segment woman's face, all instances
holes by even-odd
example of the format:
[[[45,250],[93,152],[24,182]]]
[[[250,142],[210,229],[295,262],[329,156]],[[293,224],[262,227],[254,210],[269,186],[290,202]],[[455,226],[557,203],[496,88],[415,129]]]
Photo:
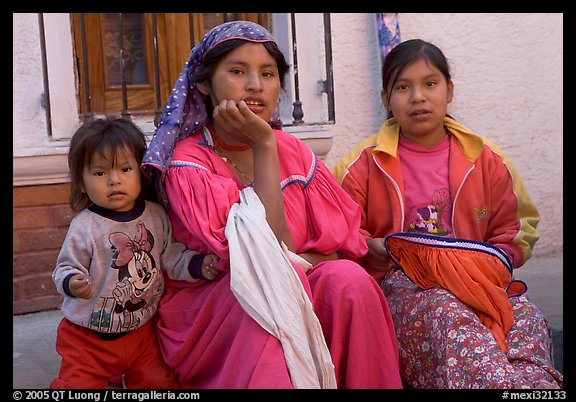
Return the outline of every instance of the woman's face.
[[[237,103],[241,100],[245,101],[251,111],[266,121],[271,120],[277,104],[281,87],[281,83],[276,61],[261,43],[247,42],[228,53],[219,61],[214,70],[210,81],[198,83],[198,89],[205,95],[209,95],[213,106],[217,105],[223,100],[233,100]]]

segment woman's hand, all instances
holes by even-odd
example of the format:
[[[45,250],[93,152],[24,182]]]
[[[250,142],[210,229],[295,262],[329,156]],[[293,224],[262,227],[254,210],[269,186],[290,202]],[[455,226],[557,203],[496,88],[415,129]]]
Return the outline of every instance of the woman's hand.
[[[245,101],[242,100],[237,103],[233,100],[222,100],[214,109],[213,118],[218,132],[221,137],[231,138],[255,148],[265,145],[267,141],[273,141],[275,140],[273,131],[269,124],[250,110]]]
[[[304,259],[308,262],[313,266],[315,266],[320,263],[325,261],[334,260],[338,259],[338,254],[335,252],[327,255],[312,251],[308,251],[303,253],[297,254],[302,258]]]
[[[363,258],[365,263],[371,268],[378,271],[385,272],[389,269],[390,263],[390,259],[388,255],[384,246],[384,238],[375,238],[366,240],[368,250],[367,254]]]

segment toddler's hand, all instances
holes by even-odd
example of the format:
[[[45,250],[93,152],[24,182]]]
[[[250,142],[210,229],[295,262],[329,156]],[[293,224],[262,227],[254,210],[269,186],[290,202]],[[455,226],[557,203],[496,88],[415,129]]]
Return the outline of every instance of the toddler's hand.
[[[220,260],[215,254],[207,254],[204,258],[202,262],[202,268],[201,266],[202,275],[208,280],[214,280],[220,275],[221,271],[214,267],[214,264]]]
[[[89,299],[92,297],[92,284],[91,277],[87,276],[83,274],[76,274],[70,279],[69,284],[69,288],[71,292],[74,296],[78,298]]]

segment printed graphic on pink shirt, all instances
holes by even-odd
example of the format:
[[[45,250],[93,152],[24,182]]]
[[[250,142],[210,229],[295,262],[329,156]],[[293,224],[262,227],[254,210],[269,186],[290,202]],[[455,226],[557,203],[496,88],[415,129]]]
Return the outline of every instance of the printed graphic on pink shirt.
[[[416,208],[416,217],[408,224],[408,232],[426,233],[441,236],[447,236],[452,233],[449,222],[451,204],[450,193],[448,189],[444,188],[439,190],[435,190],[428,205]]]

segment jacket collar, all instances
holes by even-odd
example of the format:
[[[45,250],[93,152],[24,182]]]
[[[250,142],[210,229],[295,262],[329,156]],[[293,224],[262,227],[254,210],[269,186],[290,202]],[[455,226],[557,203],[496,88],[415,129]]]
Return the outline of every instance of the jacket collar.
[[[444,124],[446,129],[458,139],[461,149],[466,158],[472,162],[476,160],[481,153],[483,148],[483,142],[482,138],[463,125],[448,117],[444,117]],[[377,134],[377,138],[376,145],[372,151],[374,155],[380,152],[384,152],[396,158],[400,132],[400,128],[397,122],[393,117],[384,122]]]

